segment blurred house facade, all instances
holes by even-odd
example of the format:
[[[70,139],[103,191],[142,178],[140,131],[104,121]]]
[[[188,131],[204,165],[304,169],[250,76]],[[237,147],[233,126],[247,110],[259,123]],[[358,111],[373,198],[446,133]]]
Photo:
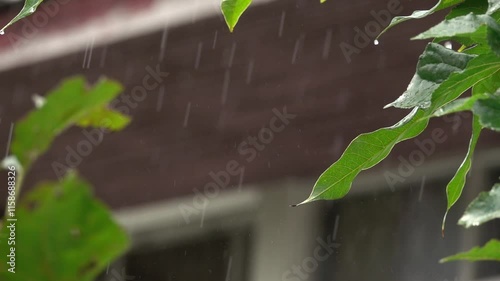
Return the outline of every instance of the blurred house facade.
[[[479,245],[500,234],[500,224],[493,222],[469,231],[455,225],[469,202],[482,190],[488,190],[500,175],[498,136],[486,132],[482,138],[463,197],[449,215],[445,237],[441,237],[441,223],[446,204],[445,186],[465,155],[470,133],[471,117],[465,114],[432,121],[427,131],[418,138],[398,145],[389,158],[360,176],[346,199],[333,202],[319,202],[295,208],[288,207],[307,198],[315,179],[338,158],[351,140],[359,134],[394,124],[408,113],[402,110],[381,108],[405,91],[425,42],[411,42],[409,38],[431,25],[438,17],[403,25],[384,35],[376,47],[372,42],[373,36],[390,15],[431,7],[433,1],[329,1],[321,5],[315,1],[295,0],[257,1],[242,18],[234,33],[230,35],[220,14],[217,0],[99,0],[46,0],[33,16],[14,25],[0,40],[0,83],[3,93],[0,98],[0,146],[6,146],[11,125],[33,107],[31,95],[46,93],[65,77],[81,74],[93,82],[104,75],[125,84],[124,94],[113,104],[133,116],[133,123],[123,132],[104,135],[87,156],[78,152],[79,143],[95,136],[92,131],[74,128],[59,138],[51,151],[36,164],[27,181],[28,188],[38,181],[57,178],[54,162],[74,167],[95,186],[96,195],[113,208],[117,218],[131,234],[134,244],[130,252],[101,275],[102,280],[385,280],[500,280],[500,271],[494,263],[438,263],[440,258]],[[2,7],[3,22],[15,15],[21,6],[12,4]],[[155,83],[145,86],[145,76],[152,76]]]

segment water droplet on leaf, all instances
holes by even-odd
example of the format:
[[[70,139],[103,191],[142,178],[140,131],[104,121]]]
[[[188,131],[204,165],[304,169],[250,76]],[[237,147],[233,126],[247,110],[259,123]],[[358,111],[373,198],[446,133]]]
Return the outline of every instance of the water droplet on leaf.
[[[374,45],[377,45],[375,46],[379,45],[379,41],[378,40],[374,40]]]
[[[35,93],[32,97],[32,99],[34,103],[36,108],[40,108],[43,107],[46,101],[44,97],[36,94]]]

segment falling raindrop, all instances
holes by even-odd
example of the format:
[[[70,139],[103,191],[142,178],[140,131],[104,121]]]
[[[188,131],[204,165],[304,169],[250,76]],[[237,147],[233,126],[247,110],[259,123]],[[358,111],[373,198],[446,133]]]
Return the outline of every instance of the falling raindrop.
[[[379,41],[378,40],[374,40],[374,45],[377,45],[375,46],[379,45]]]
[[[231,68],[233,64],[235,54],[236,50],[236,44],[234,41],[233,43],[230,54],[229,58],[228,67]]]
[[[166,26],[163,31],[161,40],[160,49],[159,59],[157,60],[162,61],[164,59],[165,53],[165,48],[167,43],[168,35],[168,30]]]
[[[2,29],[1,31],[0,29],[0,35],[4,35],[5,33],[6,32]]]
[[[88,42],[86,48],[83,61],[82,68],[87,69],[89,70],[92,57],[92,53],[93,51],[95,38],[92,38],[91,42]]]
[[[418,201],[421,201],[422,199],[424,189],[426,177],[424,176],[422,180],[421,186],[419,194]]]
[[[292,59],[292,64],[295,64],[297,60],[299,52],[302,47],[305,36],[305,34],[301,34],[299,38],[296,40],[293,54]]]
[[[323,59],[327,59],[328,58],[331,46],[332,34],[332,29],[328,29],[326,33],[326,36],[323,49],[322,57]]]
[[[16,156],[9,156],[10,144],[11,144],[13,128],[14,128],[14,123],[11,123],[9,136],[6,148],[5,159],[1,162],[5,165],[3,166],[11,164],[9,162],[13,163],[14,164],[18,164],[17,162],[17,158],[14,157]]]
[[[226,102],[230,80],[230,71],[228,70],[227,69],[224,76],[223,89],[221,99],[221,104],[225,104]]]
[[[282,12],[280,23],[278,35],[278,37],[282,37],[284,24],[285,23],[286,13],[287,12],[283,11]]]
[[[198,45],[197,54],[195,62],[195,69],[198,69],[199,67],[202,51],[203,47],[203,43],[201,41]]]
[[[157,112],[160,112],[162,108],[164,95],[165,93],[165,87],[163,86],[161,86],[159,90],[159,94],[158,99],[157,106],[156,108]]]
[[[218,32],[216,29],[214,36],[213,42],[212,49],[215,49],[217,41],[218,33]]]
[[[102,49],[100,62],[99,65],[100,68],[103,68],[104,66],[107,54],[107,46],[103,46],[105,47]]]
[[[190,114],[191,108],[191,102],[190,102],[187,104],[185,116],[183,124],[184,129],[185,128],[187,127]]]
[[[446,47],[444,48],[451,49],[453,48],[452,42],[448,41],[446,42],[445,42],[444,46]]]
[[[231,273],[230,275],[231,271],[232,261],[232,256],[230,256],[229,259],[228,266],[227,268],[225,281],[229,281],[230,279]]]
[[[248,68],[246,80],[246,84],[250,84],[252,77],[254,66],[254,61],[252,58],[249,63]]]
[[[241,172],[239,180],[238,189],[238,191],[241,191],[244,177],[244,170],[245,172],[244,168],[240,170]]]
[[[340,216],[338,214],[335,219],[333,234],[333,239],[331,240],[336,240],[338,229],[339,224],[339,220]]]

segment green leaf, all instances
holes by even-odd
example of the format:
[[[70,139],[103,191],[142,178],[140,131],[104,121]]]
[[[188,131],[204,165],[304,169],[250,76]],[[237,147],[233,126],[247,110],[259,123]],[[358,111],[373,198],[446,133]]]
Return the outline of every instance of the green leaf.
[[[234,29],[239,20],[242,15],[250,5],[253,0],[223,0],[221,4],[221,9],[228,27],[232,33]]]
[[[479,116],[480,123],[482,127],[490,129],[496,131],[500,131],[500,95],[493,95],[488,98],[479,100],[475,103],[472,109],[474,113]]]
[[[0,34],[4,33],[6,28],[10,26],[16,22],[34,13],[39,5],[44,1],[42,0],[25,0],[24,6],[17,16],[15,17],[6,25],[0,30]]]
[[[500,28],[494,28],[490,26],[489,26],[487,30],[487,37],[488,43],[494,53],[498,56],[500,56]]]
[[[500,1],[498,0],[488,0],[489,4],[488,11],[487,9],[487,14],[492,14],[500,10]]]
[[[387,27],[378,35],[376,39],[377,39],[388,30],[396,25],[411,19],[420,19],[428,16],[434,13],[464,2],[464,0],[440,0],[436,5],[429,10],[420,10],[414,11],[411,15],[407,16],[400,16],[393,18],[391,22],[388,27]]]
[[[485,24],[479,28],[476,32],[459,36],[438,38],[434,41],[440,41],[448,40],[455,41],[463,45],[464,50],[463,48],[462,52],[470,54],[480,55],[481,54],[487,54],[491,53],[492,49],[488,41],[488,34],[487,36],[488,28]]]
[[[403,141],[418,136],[427,126],[429,118],[425,118],[426,114],[423,110],[415,109],[399,123],[391,127],[383,128],[373,132],[361,135],[354,139],[343,154],[340,159],[327,169],[319,178],[315,184],[309,198],[298,205],[318,200],[333,199],[343,198],[349,191],[353,181],[358,174],[363,170],[369,169],[387,157],[387,156],[396,144]]]
[[[445,262],[462,260],[473,261],[500,261],[500,241],[493,239],[488,242],[483,248],[477,247],[472,248],[470,251],[461,253],[445,258],[440,261],[441,263]]]
[[[56,280],[75,281],[92,281],[112,261],[120,255],[128,248],[129,239],[124,231],[113,220],[111,214],[103,204],[94,198],[88,184],[80,179],[73,173],[68,173],[62,181],[42,184],[37,187],[25,197],[16,208],[16,222],[5,221],[0,234],[0,242],[5,243],[0,249],[0,280],[21,281],[52,281]],[[7,256],[10,252],[10,247],[15,247],[15,274],[8,272]],[[10,223],[15,223],[16,240],[15,245],[7,246],[7,238],[10,233],[7,227]]]
[[[422,33],[413,38],[418,40],[432,38],[461,38],[457,41],[468,44],[475,42],[481,43],[485,40],[480,37],[486,37],[489,45],[494,52],[500,55],[500,27],[494,19],[487,15],[475,15],[471,13],[467,15],[456,17],[452,19],[443,21],[437,25]],[[470,40],[464,39],[464,37],[470,39]]]
[[[437,86],[426,87],[426,91],[420,94],[426,96],[423,100],[418,94],[413,102],[414,108],[412,112],[400,122],[392,127],[380,129],[374,132],[361,135],[354,139],[340,158],[321,175],[315,184],[309,197],[299,205],[318,200],[339,199],[348,193],[355,178],[361,171],[371,168],[384,159],[396,144],[407,139],[413,138],[421,133],[427,125],[431,116],[438,110],[456,99],[469,89],[475,86],[494,79],[500,70],[500,58],[490,53],[482,55],[461,57],[458,62],[450,58],[462,54],[445,49],[440,45],[431,43],[428,47],[429,52],[424,55],[422,64],[417,68],[420,79],[433,81]],[[433,65],[438,65],[446,70],[439,70]],[[414,87],[413,80],[408,88]],[[418,109],[427,105],[427,109]],[[445,55],[447,50],[449,55]],[[430,106],[426,104],[430,101]]]
[[[482,25],[477,31],[463,36],[445,37],[435,39],[435,41],[451,40],[462,44],[467,49],[463,51],[470,54],[483,54],[490,53],[492,49],[496,52],[500,44],[494,40],[499,38],[498,37],[499,32],[489,28],[485,25]],[[469,0],[454,8],[446,18],[446,19],[450,19],[466,15],[472,12],[477,15],[487,15],[494,19],[498,25],[500,22],[500,12],[487,13],[488,7],[488,0]]]
[[[479,56],[471,60],[463,71],[453,73],[432,92],[431,106],[425,110],[415,107],[413,111],[399,123],[391,127],[380,129],[371,133],[363,134],[354,139],[340,158],[321,175],[315,184],[309,197],[299,205],[318,200],[339,199],[348,193],[355,178],[361,171],[371,168],[385,158],[397,143],[418,136],[425,128],[434,112],[457,98],[466,91],[482,81],[486,81],[494,76],[500,69],[500,62],[496,56],[490,54]]]
[[[454,176],[451,180],[447,186],[446,190],[447,198],[447,209],[443,219],[442,226],[442,230],[444,231],[445,224],[447,215],[452,206],[457,202],[461,195],[466,182],[466,179],[472,165],[472,159],[482,128],[478,120],[477,116],[473,116],[473,126],[472,135],[469,146],[467,154],[464,160]]]
[[[475,44],[467,48],[464,52],[470,54],[478,55],[491,53],[492,51],[488,44],[484,44],[478,43],[480,44]]]
[[[490,76],[474,86],[474,96],[490,97],[491,95],[500,94],[500,71],[499,71],[494,74],[495,75]]]
[[[420,57],[417,66],[416,73],[412,79],[406,91],[395,101],[385,107],[386,108],[392,106],[399,108],[412,108],[417,106],[423,108],[429,107],[432,94],[439,86],[444,81],[453,73],[461,71],[465,69],[469,61],[475,57],[471,55],[456,52],[434,43],[429,43],[424,52]]]
[[[447,81],[443,82],[437,90],[433,94],[433,108],[440,108],[435,112],[439,114],[442,110],[446,110],[447,106],[453,105],[453,101],[460,95],[471,87],[474,87],[473,94],[471,98],[465,100],[467,105],[470,106],[470,102],[476,99],[478,103],[482,98],[487,99],[485,91],[491,88],[493,84],[500,83],[500,81],[495,81],[498,74],[499,65],[491,66],[489,58],[493,55],[480,56],[470,62],[466,69],[462,72],[453,74]],[[460,197],[465,185],[467,175],[470,170],[472,163],[472,158],[481,130],[483,127],[480,123],[478,115],[474,114],[473,121],[473,130],[468,152],[465,159],[448,185],[446,190],[448,203],[447,210],[443,219],[442,230],[444,231],[447,213]]]
[[[457,17],[466,15],[470,13],[481,15],[486,13],[488,9],[488,0],[468,0],[453,8],[450,12],[445,18],[446,19],[451,19]]]
[[[17,158],[26,171],[36,159],[49,148],[55,137],[71,126],[76,124],[85,125],[99,125],[96,124],[100,117],[105,117],[101,127],[106,128],[122,128],[124,123],[128,123],[128,118],[123,116],[118,117],[118,113],[114,112],[112,114],[106,108],[107,104],[121,92],[122,88],[118,83],[104,79],[100,80],[93,88],[87,89],[85,80],[81,77],[78,77],[66,80],[57,88],[47,95],[45,104],[40,108],[33,111],[15,125],[14,135],[11,147],[11,151]]]
[[[464,111],[472,110],[472,108],[476,102],[477,100],[486,98],[490,95],[476,95],[476,96],[465,98],[461,98],[453,101],[439,109],[435,112],[433,116],[435,117],[439,117],[450,114],[459,112]]]
[[[130,117],[124,115],[108,108],[102,107],[95,110],[91,112],[81,119],[79,121],[77,125],[81,127],[95,127],[104,128],[108,129],[112,131],[119,131],[125,128],[131,121]]]
[[[470,14],[453,18],[454,19],[445,20],[435,26],[424,32],[418,35],[413,38],[418,40],[423,39],[433,38],[448,37],[461,36],[473,33],[477,31],[480,27],[485,25],[500,31],[500,27],[493,18],[487,15],[476,15],[470,12]]]
[[[471,226],[477,226],[486,222],[500,217],[500,184],[496,184],[491,191],[487,192],[481,192],[479,196],[469,205],[464,214],[459,220],[459,224],[464,225],[467,229]]]
[[[480,55],[470,61],[465,70],[461,72],[456,72],[450,75],[448,79],[439,85],[439,87],[432,93],[431,106],[431,111],[434,112],[443,106],[456,99],[466,91],[482,81],[484,81],[497,76],[500,69],[500,60],[496,55],[489,53],[491,54]]]

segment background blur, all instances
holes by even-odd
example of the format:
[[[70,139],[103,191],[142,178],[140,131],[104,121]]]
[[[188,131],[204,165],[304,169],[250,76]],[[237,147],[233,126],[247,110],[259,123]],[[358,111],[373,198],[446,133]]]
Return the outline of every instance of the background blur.
[[[377,47],[367,32],[378,33],[386,15],[406,14],[433,6],[434,1],[360,0],[349,1],[331,0],[321,5],[315,0],[257,0],[242,18],[234,33],[230,34],[219,11],[219,0],[46,0],[34,15],[12,26],[0,40],[0,147],[6,147],[12,124],[33,108],[32,95],[46,93],[67,76],[82,74],[93,82],[103,75],[119,81],[127,87],[114,106],[125,108],[134,120],[124,132],[106,135],[97,141],[91,130],[73,128],[58,139],[52,149],[35,166],[29,175],[24,192],[40,180],[55,179],[60,175],[59,164],[76,168],[95,188],[96,195],[113,208],[116,217],[132,236],[134,246],[129,253],[102,273],[101,280],[123,281],[128,280],[235,280],[250,281],[283,280],[500,280],[500,268],[494,263],[437,263],[441,258],[486,242],[488,238],[500,235],[498,220],[467,231],[455,224],[467,205],[482,190],[489,190],[500,175],[498,136],[484,132],[463,197],[449,215],[445,237],[441,238],[441,221],[446,208],[445,186],[465,156],[470,134],[471,116],[466,114],[433,120],[425,133],[413,141],[398,145],[389,158],[371,170],[361,174],[347,199],[331,202],[318,202],[295,208],[288,207],[307,198],[316,178],[337,159],[352,139],[361,133],[392,125],[408,113],[403,110],[381,108],[402,94],[413,75],[418,57],[427,43],[408,39],[437,21],[443,14],[398,26],[383,36]],[[1,0],[0,23],[5,23],[21,9],[23,3]],[[84,141],[93,143],[92,151],[79,152]],[[144,80],[149,75],[155,79],[146,88]],[[432,134],[441,136],[444,141],[436,142]]]

